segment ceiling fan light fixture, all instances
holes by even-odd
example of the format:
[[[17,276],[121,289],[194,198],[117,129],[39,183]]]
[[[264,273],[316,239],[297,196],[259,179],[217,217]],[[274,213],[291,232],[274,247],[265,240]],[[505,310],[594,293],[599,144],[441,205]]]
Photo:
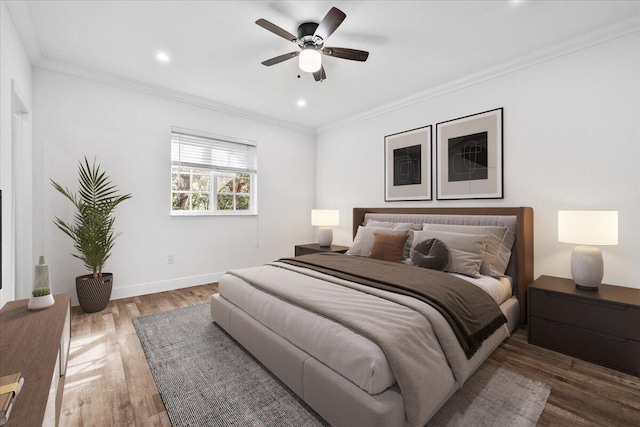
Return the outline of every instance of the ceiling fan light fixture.
[[[302,50],[298,56],[299,58],[299,67],[303,72],[313,73],[319,71],[322,65],[322,56],[320,52],[313,47],[307,47]]]
[[[160,51],[156,53],[156,58],[159,62],[166,63],[170,61],[170,57],[169,56],[166,52]]]
[[[257,19],[256,24],[270,32],[297,45],[302,50],[286,53],[261,62],[263,66],[271,66],[298,57],[300,71],[311,74],[317,83],[327,79],[326,71],[322,64],[324,56],[362,62],[367,60],[370,52],[353,49],[339,47],[323,47],[326,41],[342,23],[346,17],[345,13],[333,6],[331,9],[319,24],[314,22],[305,22],[299,25],[297,36],[264,19]],[[300,79],[300,73],[296,76]]]

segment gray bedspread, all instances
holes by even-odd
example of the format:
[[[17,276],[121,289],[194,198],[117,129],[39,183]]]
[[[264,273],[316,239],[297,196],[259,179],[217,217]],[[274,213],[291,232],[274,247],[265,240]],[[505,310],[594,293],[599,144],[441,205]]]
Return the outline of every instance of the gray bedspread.
[[[300,279],[294,284],[283,285],[282,276],[268,267],[229,272],[259,289],[336,321],[368,337],[380,346],[388,359],[402,393],[409,426],[422,426],[454,388],[461,385],[465,378],[456,378],[455,373],[462,377],[468,371],[464,354],[452,331],[436,333],[435,329],[443,331],[443,318],[434,310],[417,310],[401,302],[408,297],[402,296],[393,301],[381,296],[388,293],[380,291],[363,292],[360,286],[357,291],[352,287],[337,284],[345,281],[337,279],[328,284],[323,280]],[[304,269],[275,262],[276,270],[287,269],[300,273]],[[311,277],[320,273],[310,272]],[[500,338],[506,336],[503,332]]]
[[[400,263],[327,252],[282,259],[280,262],[312,269],[333,276],[353,281],[360,284],[410,296],[420,299],[438,310],[449,323],[469,359],[475,354],[485,340],[491,336],[498,328],[508,322],[493,299],[485,292],[473,284],[452,275],[430,269],[411,266]]]

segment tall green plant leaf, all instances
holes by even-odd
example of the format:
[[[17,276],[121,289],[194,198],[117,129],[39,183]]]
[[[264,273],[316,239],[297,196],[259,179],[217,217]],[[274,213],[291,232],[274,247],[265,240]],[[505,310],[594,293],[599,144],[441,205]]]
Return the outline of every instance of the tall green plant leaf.
[[[76,207],[73,224],[56,217],[54,223],[59,229],[73,240],[74,247],[78,253],[72,255],[82,261],[87,269],[91,271],[94,277],[101,277],[103,265],[110,256],[115,240],[120,233],[114,234],[113,230],[115,219],[113,212],[120,203],[132,197],[131,194],[120,195],[117,186],[111,182],[105,172],[101,170],[94,157],[93,163],[89,164],[88,159],[84,156],[84,162],[79,162],[78,171],[79,179],[78,195],[75,194],[51,179],[52,186]]]

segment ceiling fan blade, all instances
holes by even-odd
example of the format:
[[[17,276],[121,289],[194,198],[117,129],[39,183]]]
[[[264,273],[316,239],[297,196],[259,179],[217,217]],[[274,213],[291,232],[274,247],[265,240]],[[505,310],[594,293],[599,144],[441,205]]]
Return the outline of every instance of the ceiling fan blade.
[[[314,38],[319,37],[326,41],[326,40],[340,25],[346,17],[346,14],[337,8],[333,7],[327,14],[322,21],[318,26],[314,34]]]
[[[316,72],[313,73],[314,79],[317,81],[321,81],[326,79],[326,74],[323,66],[321,66],[320,70]]]
[[[258,19],[255,23],[258,25],[275,34],[292,42],[296,42],[297,37],[276,25],[264,19]]]
[[[324,55],[340,58],[357,61],[366,61],[370,52],[360,50],[345,48],[331,47],[327,47],[321,50]]]
[[[271,66],[285,61],[293,58],[299,55],[299,51],[296,51],[288,53],[266,60],[261,63],[266,66]]]

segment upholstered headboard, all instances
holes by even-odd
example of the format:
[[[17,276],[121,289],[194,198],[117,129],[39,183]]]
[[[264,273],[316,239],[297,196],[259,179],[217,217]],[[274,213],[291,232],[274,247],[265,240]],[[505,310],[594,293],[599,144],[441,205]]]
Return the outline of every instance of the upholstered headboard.
[[[533,282],[533,209],[528,207],[504,208],[500,207],[490,208],[353,208],[353,236],[355,237],[358,227],[364,224],[365,219],[374,219],[380,221],[403,222],[420,224],[424,223],[474,225],[492,225],[505,226],[515,232],[516,237],[506,274],[512,277],[515,283],[515,291],[520,307],[520,315],[519,322],[522,324],[526,323],[527,315],[527,287]]]

